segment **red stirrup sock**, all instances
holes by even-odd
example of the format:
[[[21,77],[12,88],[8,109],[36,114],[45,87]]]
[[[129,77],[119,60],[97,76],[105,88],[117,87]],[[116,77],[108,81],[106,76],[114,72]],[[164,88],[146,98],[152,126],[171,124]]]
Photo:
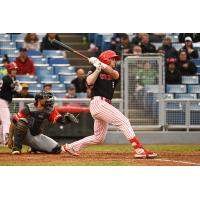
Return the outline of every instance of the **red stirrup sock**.
[[[135,137],[130,140],[130,141],[132,145],[135,149],[139,148],[143,148],[139,141],[136,137],[135,135]]]

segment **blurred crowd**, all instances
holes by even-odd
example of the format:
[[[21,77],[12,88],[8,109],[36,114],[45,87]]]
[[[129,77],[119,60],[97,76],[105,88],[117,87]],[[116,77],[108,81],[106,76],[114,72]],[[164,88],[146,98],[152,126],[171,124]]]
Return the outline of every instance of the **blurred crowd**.
[[[197,74],[197,68],[195,64],[192,60],[194,59],[198,59],[199,57],[198,49],[194,47],[193,43],[200,42],[200,33],[182,33],[178,34],[178,42],[182,44],[180,49],[175,48],[171,37],[164,33],[139,33],[134,36],[130,42],[129,35],[125,33],[116,33],[111,39],[111,49],[117,52],[117,54],[125,56],[128,55],[139,56],[147,54],[149,55],[158,53],[163,55],[165,59],[165,80],[166,84],[181,84],[181,76],[191,76]],[[143,72],[147,75],[143,76],[149,77],[149,73],[150,68],[144,66]],[[156,48],[156,44],[162,44]]]

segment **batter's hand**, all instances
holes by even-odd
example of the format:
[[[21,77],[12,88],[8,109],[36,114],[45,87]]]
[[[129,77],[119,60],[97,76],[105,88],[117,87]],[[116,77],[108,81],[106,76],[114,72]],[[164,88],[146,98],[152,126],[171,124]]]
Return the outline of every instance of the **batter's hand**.
[[[99,58],[94,57],[90,57],[88,60],[90,61],[88,62],[94,65],[96,63],[101,62],[97,59]]]

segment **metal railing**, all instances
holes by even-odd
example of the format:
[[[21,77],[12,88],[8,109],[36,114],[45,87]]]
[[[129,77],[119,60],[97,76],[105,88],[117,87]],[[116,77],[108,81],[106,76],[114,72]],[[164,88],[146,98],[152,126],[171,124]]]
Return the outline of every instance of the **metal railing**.
[[[137,56],[127,56],[122,62],[121,68],[122,77],[121,82],[123,94],[122,96],[124,100],[124,114],[129,118],[131,123],[135,128],[135,129],[140,128],[145,128],[148,130],[154,128],[160,128],[163,122],[161,110],[162,99],[162,95],[164,92],[164,78],[163,80],[164,75],[163,71],[164,65],[164,58],[159,54],[155,54],[151,56],[149,55],[144,55],[139,57]],[[159,101],[154,101],[154,95],[151,94],[155,92]]]
[[[185,130],[188,132],[191,130],[200,130],[200,100],[198,99],[193,99],[195,100],[189,99],[164,99],[163,111],[164,111],[163,131],[167,131],[173,129],[177,129]]]

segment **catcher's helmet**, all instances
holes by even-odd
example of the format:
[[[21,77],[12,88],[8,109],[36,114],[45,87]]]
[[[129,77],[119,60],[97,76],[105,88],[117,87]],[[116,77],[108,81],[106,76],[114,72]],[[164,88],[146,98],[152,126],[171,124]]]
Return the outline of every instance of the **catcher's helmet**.
[[[120,56],[117,55],[114,51],[108,50],[103,52],[102,52],[99,57],[99,60],[104,63],[108,65],[110,64],[110,60],[111,58],[115,58],[116,61],[120,60]]]
[[[44,90],[40,92],[35,95],[35,99],[36,103],[37,103],[39,99],[44,99],[45,101],[45,105],[46,109],[48,107],[53,107],[54,103],[54,99],[53,94],[51,91],[44,91]]]

